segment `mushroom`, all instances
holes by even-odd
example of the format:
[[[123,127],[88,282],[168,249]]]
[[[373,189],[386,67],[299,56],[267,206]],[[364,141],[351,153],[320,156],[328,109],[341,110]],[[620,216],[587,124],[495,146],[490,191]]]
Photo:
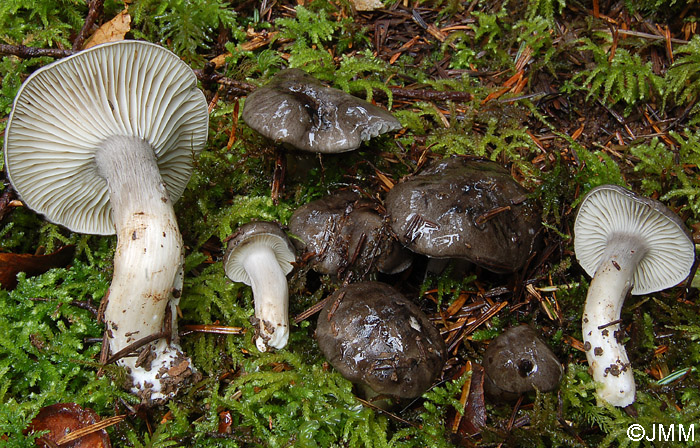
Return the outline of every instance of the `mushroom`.
[[[94,47],[43,67],[32,74],[20,88],[7,124],[4,149],[7,174],[17,192],[29,208],[45,215],[46,219],[76,232],[103,235],[117,234],[113,279],[108,292],[104,317],[109,351],[114,354],[145,338],[167,332],[167,337],[161,337],[141,348],[139,357],[123,357],[117,362],[128,369],[132,381],[132,390],[146,400],[164,399],[174,394],[181,380],[194,370],[177,343],[175,308],[180,296],[183,278],[183,245],[172,204],[181,196],[191,174],[192,159],[206,144],[208,125],[207,103],[192,70],[173,53],[157,45],[140,41],[120,41]]]
[[[323,274],[337,275],[352,267],[363,275],[374,268],[385,274],[393,274],[405,270],[411,263],[410,252],[404,248],[389,234],[387,219],[377,210],[381,207],[376,202],[350,190],[340,190],[331,194],[306,204],[295,211],[289,221],[290,232],[298,238],[293,241],[299,249],[308,254],[312,254],[311,261],[314,270]]]
[[[542,392],[548,392],[556,389],[564,373],[561,364],[549,347],[537,334],[533,328],[524,324],[510,328],[490,342],[484,353],[482,364],[486,375],[484,385],[485,392],[494,398],[499,399],[511,400],[516,399],[521,395],[536,389]]]
[[[415,252],[433,258],[463,258],[497,273],[513,272],[521,268],[530,256],[541,227],[541,218],[538,209],[527,196],[527,191],[516,182],[505,169],[494,162],[460,157],[452,157],[433,162],[419,173],[394,186],[386,196],[385,205],[391,220],[392,229],[403,245]]]
[[[614,185],[602,185],[593,189],[582,199],[574,226],[574,247],[577,260],[586,272],[593,277],[588,290],[582,321],[584,348],[594,380],[598,383],[597,392],[599,399],[616,406],[627,406],[635,401],[635,385],[632,371],[624,346],[620,343],[623,338],[620,323],[621,308],[628,293],[642,295],[662,290],[678,284],[688,276],[695,259],[694,244],[683,223],[675,214],[660,202],[640,196],[624,188]]]
[[[419,307],[408,300],[394,288],[381,282],[358,282],[338,289],[331,295],[318,317],[316,336],[320,349],[331,364],[347,379],[356,384],[367,386],[377,394],[387,395],[402,398],[411,398],[419,396],[429,388],[441,372],[446,358],[445,344],[439,332]]]
[[[359,147],[362,142],[381,134],[402,128],[399,121],[386,110],[337,89],[327,87],[300,69],[288,69],[278,72],[268,84],[252,92],[246,99],[242,114],[244,121],[252,128],[261,134],[279,143],[285,143],[301,150],[320,153],[338,153],[353,150]]]
[[[295,258],[294,247],[278,224],[271,222],[258,221],[242,225],[228,240],[228,245],[223,261],[227,277],[235,282],[242,282],[252,287],[255,311],[255,319],[258,325],[258,332],[255,342],[258,349],[264,353],[269,346],[281,350],[287,343],[289,334],[288,301],[288,286],[286,276],[292,269]]]

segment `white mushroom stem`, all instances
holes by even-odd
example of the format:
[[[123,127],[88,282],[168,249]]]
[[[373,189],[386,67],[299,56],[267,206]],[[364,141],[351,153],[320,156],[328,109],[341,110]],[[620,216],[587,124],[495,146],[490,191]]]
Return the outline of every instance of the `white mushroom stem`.
[[[170,198],[160,174],[152,147],[142,139],[134,137],[111,137],[103,142],[95,157],[98,173],[107,181],[118,240],[114,260],[114,272],[104,316],[110,350],[113,354],[146,337],[167,330],[172,330],[171,336],[177,335],[172,310],[166,318],[166,309],[173,298],[178,298],[182,283],[183,245]],[[120,359],[119,363],[127,368],[132,378],[134,392],[150,390],[150,399],[167,398],[161,390],[163,380],[168,377],[167,370],[188,361],[177,344],[161,339],[151,345],[154,357],[140,360],[133,356]]]
[[[622,336],[619,323],[622,306],[627,295],[632,288],[635,270],[637,265],[647,252],[647,246],[637,237],[619,234],[609,239],[607,246],[590,285],[585,305],[582,322],[584,346],[592,375],[598,385],[597,392],[599,398],[613,405],[624,407],[634,402],[635,394],[635,384],[632,370],[624,347],[619,340]]]
[[[243,267],[249,277],[254,299],[255,316],[259,324],[259,333],[255,342],[258,349],[263,352],[267,350],[267,346],[279,349],[283,348],[287,343],[289,334],[288,313],[288,287],[286,277],[277,260],[274,250],[265,244],[257,244],[253,243],[239,249],[246,252],[240,255],[243,261]]]

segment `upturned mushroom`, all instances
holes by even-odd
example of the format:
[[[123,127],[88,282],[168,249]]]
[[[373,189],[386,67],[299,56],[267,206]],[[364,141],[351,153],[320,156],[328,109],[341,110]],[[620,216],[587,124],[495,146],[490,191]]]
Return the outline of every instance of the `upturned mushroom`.
[[[524,188],[517,183],[503,167],[490,161],[460,157],[453,157],[434,161],[420,172],[395,185],[386,196],[385,205],[391,220],[392,229],[402,244],[414,252],[438,259],[456,258],[465,259],[494,272],[501,273],[513,272],[521,268],[530,257],[541,227],[541,214]]]
[[[379,204],[351,190],[340,190],[306,204],[295,211],[289,221],[289,231],[298,238],[292,242],[302,251],[310,256],[309,260],[314,270],[323,274],[336,275],[352,270],[359,273],[360,277],[366,273],[377,270],[382,273],[391,274],[401,272],[410,266],[412,258],[410,252],[401,246],[390,233],[387,219],[379,210]]]
[[[300,150],[321,153],[338,153],[357,149],[362,142],[384,133],[402,128],[399,121],[386,110],[337,89],[325,86],[311,76],[299,69],[288,69],[278,72],[268,84],[257,89],[246,98],[242,116],[246,124],[264,136],[278,143],[284,143]]]
[[[490,342],[484,353],[482,364],[486,375],[484,386],[485,392],[495,399],[512,400],[517,399],[520,395],[536,390],[543,392],[548,392],[556,389],[561,379],[563,372],[561,364],[549,347],[537,334],[533,328],[523,324],[508,329]]]
[[[183,245],[172,204],[181,196],[191,174],[192,160],[206,143],[208,127],[207,103],[192,70],[173,53],[154,44],[138,41],[122,41],[97,46],[48,65],[34,72],[20,88],[7,124],[4,146],[5,164],[10,181],[26,205],[46,218],[75,232],[103,235],[117,234],[113,278],[108,293],[104,315],[109,351],[114,354],[145,338],[168,333],[141,348],[138,357],[122,357],[117,363],[126,367],[132,381],[132,390],[146,400],[164,399],[174,394],[182,380],[193,372],[193,367],[177,343],[175,308],[180,296],[183,278]]]
[[[255,340],[256,347],[262,352],[267,351],[268,347],[279,349],[286,347],[289,335],[288,300],[288,285],[286,276],[293,268],[295,257],[294,247],[278,224],[271,222],[257,221],[243,225],[234,234],[229,237],[227,249],[223,261],[226,274],[231,281],[244,283],[251,286],[253,292],[255,315],[258,330]]]
[[[632,370],[625,348],[620,342],[623,338],[620,320],[622,306],[627,294],[642,295],[662,290],[678,284],[688,276],[695,259],[694,244],[682,221],[673,212],[660,202],[640,196],[624,188],[614,185],[602,185],[589,191],[581,202],[574,226],[574,248],[577,259],[585,271],[593,277],[588,290],[582,321],[584,347],[593,377],[597,385],[598,399],[616,406],[628,406],[635,401],[635,384]]]
[[[347,379],[359,385],[368,387],[376,394],[402,398],[413,398],[419,396],[429,388],[442,371],[447,353],[444,342],[439,332],[417,305],[409,301],[395,288],[381,282],[357,282],[339,289],[330,296],[317,321],[316,337],[320,349],[331,364]]]

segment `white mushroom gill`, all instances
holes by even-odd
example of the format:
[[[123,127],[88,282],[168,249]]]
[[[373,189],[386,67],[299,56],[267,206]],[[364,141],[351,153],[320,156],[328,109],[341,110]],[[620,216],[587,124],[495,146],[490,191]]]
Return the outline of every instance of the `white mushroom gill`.
[[[159,333],[166,327],[176,332],[174,321],[164,322],[167,308],[174,296],[178,297],[182,278],[183,246],[171,200],[160,174],[152,147],[139,137],[111,137],[103,142],[95,157],[98,173],[107,181],[118,240],[114,260],[114,272],[104,316],[111,353],[116,353],[142,338]],[[117,361],[127,368],[133,379],[134,392],[147,389],[151,391],[151,399],[166,398],[161,391],[161,378],[178,362],[186,362],[179,346],[162,339],[154,345],[152,362],[139,363],[136,357],[126,357]]]

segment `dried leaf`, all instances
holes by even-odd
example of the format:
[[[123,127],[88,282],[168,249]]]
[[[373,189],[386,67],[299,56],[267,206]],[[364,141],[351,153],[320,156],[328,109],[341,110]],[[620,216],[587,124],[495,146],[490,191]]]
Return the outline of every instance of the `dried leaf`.
[[[85,49],[104,43],[124,40],[126,33],[130,31],[131,16],[129,14],[127,9],[124,9],[108,22],[105,23],[96,30],[90,38],[84,44],[83,49]]]
[[[20,272],[24,272],[29,276],[39,275],[53,268],[67,265],[72,259],[74,250],[74,246],[71,245],[63,247],[52,254],[44,255],[21,254],[7,253],[0,253],[0,287],[9,290],[15,289],[17,282],[16,276]]]
[[[74,403],[59,403],[42,408],[27,428],[27,432],[50,431],[36,440],[37,446],[41,448],[56,446],[66,439],[66,435],[80,431],[99,422],[100,418],[94,411],[88,408],[83,408]],[[107,433],[104,429],[98,429],[67,443],[61,443],[60,447],[71,448],[111,448],[111,443]]]

